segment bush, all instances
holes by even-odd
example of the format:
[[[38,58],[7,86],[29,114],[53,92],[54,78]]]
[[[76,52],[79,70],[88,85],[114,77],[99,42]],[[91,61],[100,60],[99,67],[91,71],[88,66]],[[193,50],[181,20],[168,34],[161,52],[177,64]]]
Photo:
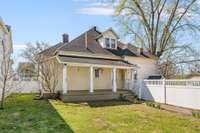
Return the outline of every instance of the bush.
[[[148,106],[153,107],[159,109],[161,108],[159,103],[151,102],[146,102],[145,104]]]
[[[193,111],[192,114],[192,116],[196,118],[200,118],[200,111]]]
[[[137,96],[138,95],[133,94],[129,95],[120,94],[120,100],[127,101],[131,102],[135,104],[139,104],[140,102]]]

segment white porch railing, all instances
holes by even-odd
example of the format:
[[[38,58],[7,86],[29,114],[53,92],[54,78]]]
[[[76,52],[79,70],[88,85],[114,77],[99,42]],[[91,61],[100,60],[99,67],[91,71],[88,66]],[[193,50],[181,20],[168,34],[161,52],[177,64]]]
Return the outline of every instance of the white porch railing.
[[[125,85],[124,86],[126,87],[124,88],[132,91],[138,95],[139,95],[140,82],[137,80],[132,81],[134,80],[125,80]]]

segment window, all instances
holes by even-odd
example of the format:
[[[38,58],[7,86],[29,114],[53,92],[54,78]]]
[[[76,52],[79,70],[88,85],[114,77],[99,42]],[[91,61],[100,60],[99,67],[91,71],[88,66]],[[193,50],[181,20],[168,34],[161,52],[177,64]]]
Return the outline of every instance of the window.
[[[137,72],[136,70],[134,73],[134,80],[137,80],[138,77]]]
[[[105,38],[105,44],[108,49],[110,46],[110,39],[109,38]]]
[[[100,70],[99,69],[95,69],[95,78],[99,78],[100,74]]]
[[[111,48],[113,48],[114,50],[115,46],[115,39],[111,39]]]
[[[105,38],[105,46],[106,48],[110,48],[115,49],[116,47],[116,40],[114,39],[109,38]]]

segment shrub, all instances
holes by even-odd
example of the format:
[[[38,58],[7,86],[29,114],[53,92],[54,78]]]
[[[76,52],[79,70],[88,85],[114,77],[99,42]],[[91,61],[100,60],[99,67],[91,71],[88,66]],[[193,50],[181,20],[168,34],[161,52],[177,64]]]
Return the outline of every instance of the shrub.
[[[196,118],[200,118],[200,111],[193,111],[192,114],[192,116]]]
[[[151,102],[146,102],[145,104],[148,106],[153,107],[159,109],[161,108],[159,103]]]
[[[127,101],[131,102],[135,104],[139,104],[140,102],[137,96],[138,95],[133,94],[129,95],[120,94],[120,100]]]

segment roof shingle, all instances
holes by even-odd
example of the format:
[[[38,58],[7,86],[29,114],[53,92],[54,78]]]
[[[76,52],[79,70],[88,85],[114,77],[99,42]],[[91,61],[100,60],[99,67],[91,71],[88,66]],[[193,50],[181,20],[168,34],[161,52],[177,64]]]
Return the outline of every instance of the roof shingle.
[[[56,51],[57,50],[64,45],[66,44],[63,43],[59,43],[55,45],[51,47],[50,47],[39,53],[40,54],[42,54],[48,56],[54,56]]]
[[[113,55],[112,53],[105,49],[101,47],[97,40],[96,41],[96,37],[100,35],[101,33],[97,31],[95,27],[93,28],[88,31],[87,32],[87,48],[85,44],[86,40],[85,41],[86,37],[85,36],[86,32],[82,34],[78,37],[73,40],[66,45],[62,46],[64,47],[59,48],[59,50],[64,51],[69,51],[80,52],[84,52],[92,54],[100,54]]]
[[[131,67],[136,66],[134,65],[122,60],[104,59],[100,58],[102,59],[98,58],[99,59],[95,58],[83,57],[65,56],[60,56],[62,55],[58,56],[58,58],[61,62],[74,63],[89,64],[105,65],[120,66],[127,67]]]
[[[115,49],[108,49],[101,47],[97,39],[97,37],[101,35],[101,32],[97,31],[95,26],[93,28],[85,32],[79,36],[68,43],[58,43],[58,44],[47,49],[40,53],[46,55],[51,56],[55,55],[57,50],[60,51],[65,51],[78,52],[82,52],[90,54],[98,54],[116,56],[133,56],[140,57],[153,58],[154,56],[150,54],[151,53],[145,51],[141,54],[138,50],[138,48],[130,44],[123,44],[122,42],[118,41],[118,47],[115,51]],[[86,43],[86,41],[87,42],[87,46]],[[87,41],[86,40],[87,38]]]

